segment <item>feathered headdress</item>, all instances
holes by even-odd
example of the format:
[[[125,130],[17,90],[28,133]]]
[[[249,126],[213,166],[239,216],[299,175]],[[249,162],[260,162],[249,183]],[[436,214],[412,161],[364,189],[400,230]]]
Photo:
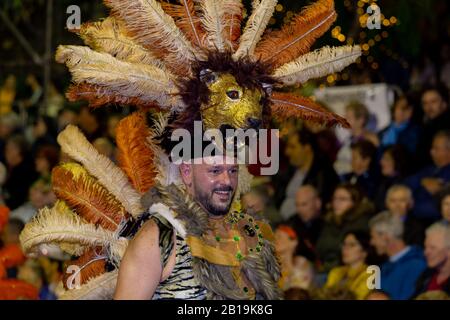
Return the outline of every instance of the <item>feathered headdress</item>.
[[[244,9],[241,0],[181,0],[176,4],[153,0],[103,0],[110,11],[110,16],[98,22],[84,24],[76,31],[87,46],[61,46],[57,49],[56,61],[66,64],[72,74],[73,83],[66,94],[70,101],[85,100],[93,107],[115,104],[136,106],[139,110],[120,121],[116,135],[119,154],[117,165],[97,151],[76,127],[70,125],[57,137],[62,150],[77,162],[62,165],[53,170],[53,189],[59,200],[53,208],[46,208],[26,227],[21,235],[22,246],[25,252],[37,251],[44,244],[58,244],[63,251],[78,257],[69,264],[78,267],[77,272],[64,284],[68,288],[75,276],[80,276],[81,288],[67,291],[63,298],[111,298],[117,276],[117,270],[110,271],[106,262],[117,266],[127,246],[127,239],[120,237],[126,221],[140,216],[145,210],[141,204],[142,197],[156,183],[174,182],[174,173],[157,139],[170,129],[188,125],[195,120],[202,120],[204,126],[217,128],[223,125],[244,128],[263,123],[272,117],[281,121],[294,117],[317,122],[330,126],[336,125],[349,126],[345,119],[326,110],[310,99],[282,91],[283,87],[298,84],[339,71],[355,61],[361,53],[359,46],[327,47],[309,52],[316,39],[325,33],[336,19],[333,0],[318,0],[293,17],[290,22],[279,30],[267,32],[266,28],[277,4],[277,0],[252,0],[252,11],[244,24]],[[244,165],[240,174],[239,191],[248,189],[250,178]],[[153,128],[148,127],[145,112],[152,109],[160,115]]]

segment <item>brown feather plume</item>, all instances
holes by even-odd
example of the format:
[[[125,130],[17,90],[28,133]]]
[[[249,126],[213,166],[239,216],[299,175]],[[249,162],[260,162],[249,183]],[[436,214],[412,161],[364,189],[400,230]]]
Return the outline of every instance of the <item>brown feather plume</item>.
[[[93,177],[80,165],[76,163],[66,163],[55,167],[52,171],[52,180],[53,190],[58,198],[65,201],[76,213],[92,224],[101,226],[105,229],[112,231],[116,231],[122,219],[126,213],[124,208],[117,199],[113,196]]]
[[[241,35],[241,25],[243,17],[243,6],[241,0],[226,0],[224,2],[225,10],[225,14],[224,19],[225,23],[224,27],[225,39],[230,42],[232,48],[234,52],[239,44],[239,39]]]
[[[206,33],[202,26],[201,21],[196,12],[195,7],[194,0],[180,0],[181,4],[174,4],[165,2],[161,2],[161,5],[164,11],[172,17],[175,21],[175,23],[191,42],[194,45],[199,48],[205,48]]]
[[[66,270],[63,275],[63,282],[64,288],[69,289],[68,286],[69,278],[75,274],[67,271],[67,267],[74,265],[79,267],[80,269],[79,273],[80,285],[87,283],[90,279],[94,278],[106,272],[105,265],[106,267],[106,257],[103,258],[98,256],[97,252],[101,252],[101,248],[97,247],[88,250],[84,253],[78,258],[70,261],[66,263]]]
[[[82,100],[88,102],[90,107],[95,108],[110,104],[127,105],[135,106],[141,108],[148,110],[149,109],[153,109],[160,110],[160,107],[155,103],[142,98],[138,96],[127,96],[118,92],[114,92],[107,87],[98,85],[90,84],[84,82],[79,84],[72,84],[66,93],[66,97],[68,100],[73,102]]]
[[[127,175],[134,188],[140,193],[143,194],[149,190],[153,186],[156,174],[156,169],[154,165],[154,154],[148,144],[147,139],[151,135],[151,131],[147,126],[145,116],[142,112],[136,112],[126,117],[119,122],[116,133],[116,140],[119,151],[118,161],[121,168]]]
[[[334,113],[327,110],[310,99],[289,93],[274,92],[270,98],[271,106],[271,115],[278,121],[284,121],[292,117],[325,125],[328,127],[339,125],[345,128],[350,128],[350,126],[346,119]]]
[[[278,67],[308,52],[316,39],[323,35],[335,21],[337,16],[334,7],[334,0],[319,0],[305,9],[294,17],[292,21],[284,26],[280,30],[267,33],[260,42],[255,50],[255,56],[264,62],[268,62],[272,64],[274,68]]]
[[[172,17],[163,11],[160,2],[153,0],[129,0],[125,1],[119,0],[102,0],[111,10],[111,14],[115,17],[123,22],[129,34],[134,40],[153,53],[156,57],[164,62],[168,69],[179,75],[185,75],[190,74],[190,63],[203,54],[194,48],[191,43],[180,29],[176,25]]]

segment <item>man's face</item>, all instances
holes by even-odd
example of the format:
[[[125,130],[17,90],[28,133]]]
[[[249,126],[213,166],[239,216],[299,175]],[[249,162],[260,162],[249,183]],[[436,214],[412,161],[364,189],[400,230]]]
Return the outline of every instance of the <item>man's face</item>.
[[[225,163],[224,158],[214,156],[214,160],[209,163],[183,165],[181,170],[184,181],[196,201],[210,214],[216,216],[224,215],[228,213],[238,182],[238,165]]]
[[[286,155],[289,159],[290,164],[296,167],[302,167],[305,162],[306,154],[306,146],[302,145],[299,141],[299,139],[298,134],[294,134],[289,136],[287,142],[285,152]]]
[[[424,253],[427,261],[428,267],[435,268],[445,263],[449,256],[450,251],[445,245],[445,233],[440,231],[435,231],[427,234],[425,241],[425,249]]]
[[[410,120],[412,116],[413,112],[413,111],[412,107],[408,105],[408,103],[407,99],[403,98],[398,101],[397,102],[394,107],[394,113],[393,118],[394,116],[394,121],[398,124],[404,123]]]
[[[411,208],[412,206],[412,200],[406,190],[399,189],[389,193],[386,199],[386,206],[389,211],[393,214],[395,215],[402,216],[406,215]]]
[[[440,168],[450,164],[450,142],[446,138],[442,136],[437,136],[433,141],[432,148],[430,152],[432,159],[436,166]]]
[[[370,158],[364,158],[357,149],[352,149],[351,154],[352,152],[352,157],[351,161],[352,167],[353,172],[357,174],[358,175],[360,175],[368,171],[370,164]]]
[[[446,103],[442,98],[437,91],[433,90],[430,90],[425,92],[422,97],[422,104],[423,110],[425,114],[428,119],[434,119],[440,115],[445,111],[447,107]]]
[[[298,215],[302,221],[307,222],[311,220],[317,216],[320,212],[321,202],[314,190],[308,187],[301,187],[296,194],[296,211]]]
[[[385,235],[373,229],[372,228],[370,232],[371,238],[370,243],[375,249],[378,255],[382,255],[387,253],[387,249],[388,243],[387,239]]]
[[[442,215],[445,220],[449,222],[450,222],[450,195],[447,195],[447,197],[446,195],[442,201],[441,206]]]

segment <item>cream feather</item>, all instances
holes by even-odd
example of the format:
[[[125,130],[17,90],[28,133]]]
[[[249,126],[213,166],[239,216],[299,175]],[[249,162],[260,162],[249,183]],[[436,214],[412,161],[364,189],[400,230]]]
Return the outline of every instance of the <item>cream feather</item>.
[[[248,170],[246,165],[245,164],[241,164],[240,166],[239,164],[238,183],[238,188],[236,192],[239,196],[250,191],[253,178],[253,176]]]
[[[109,17],[101,21],[92,23],[87,23],[82,25],[78,33],[87,45],[96,51],[108,53],[120,60],[135,63],[151,64],[163,69],[164,63],[157,59],[151,52],[147,50],[127,35],[123,23],[113,17]]]
[[[117,268],[116,270],[109,272],[103,274],[90,280],[86,283],[78,288],[67,290],[59,296],[59,300],[111,300],[113,297],[117,282],[118,274]]]
[[[138,97],[143,100],[150,102],[155,101],[163,108],[175,110],[179,110],[184,108],[184,104],[178,95],[178,90],[174,82],[175,77],[163,69],[150,65],[130,63],[119,60],[109,54],[97,52],[92,50],[88,47],[78,46],[59,46],[56,55],[56,60],[61,63],[65,63],[71,72],[75,83],[87,83],[107,87],[110,91],[126,97]]]
[[[108,158],[100,153],[91,145],[83,134],[76,126],[68,125],[57,137],[58,142],[61,146],[63,152],[67,153],[70,157],[83,164],[90,174],[96,177],[103,186],[116,197],[130,214],[136,217],[143,213],[143,210],[140,203],[140,195],[131,185],[123,171],[118,167]]]
[[[224,0],[205,0],[200,3],[201,10],[203,12],[201,20],[204,28],[208,34],[207,39],[208,45],[210,49],[215,49],[221,52],[225,52],[225,40],[223,37],[224,27],[224,22],[223,20],[225,12],[224,11]]]
[[[59,210],[58,205],[53,206],[55,207],[41,209],[36,217],[26,225],[20,236],[21,245],[25,253],[29,253],[35,251],[41,244],[75,244],[88,247],[101,246],[109,248],[110,256],[114,261],[120,261],[126,248],[127,242],[122,238],[119,239],[115,233],[94,225],[83,222],[81,218],[74,213],[67,210],[63,211]]]
[[[104,0],[105,4],[112,8],[114,14],[120,17],[125,24],[128,30],[132,32],[135,40],[144,46],[151,49],[156,42],[160,46],[175,54],[179,63],[188,63],[202,57],[202,53],[198,50],[194,49],[190,42],[176,25],[172,17],[165,13],[158,1],[154,0],[130,0],[126,1],[118,0]]]
[[[258,3],[254,2],[253,4],[258,6],[254,8],[254,9],[246,24],[244,31],[240,39],[240,43],[238,48],[232,58],[237,59],[244,57],[246,55],[252,56],[254,52],[255,48],[261,37],[275,9],[276,3],[277,5],[277,0],[262,0]]]
[[[361,54],[361,48],[358,46],[352,46],[330,47],[327,46],[302,56],[290,62],[285,64],[274,71],[273,76],[283,83],[285,85],[292,85],[298,83],[304,83],[310,79],[319,78],[333,73],[342,71],[346,67],[356,61]]]

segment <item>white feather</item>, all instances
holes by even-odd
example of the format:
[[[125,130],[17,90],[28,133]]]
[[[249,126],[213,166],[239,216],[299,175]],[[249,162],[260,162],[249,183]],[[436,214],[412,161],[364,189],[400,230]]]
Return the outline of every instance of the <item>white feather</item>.
[[[82,285],[78,288],[67,290],[59,296],[59,300],[111,300],[113,297],[117,282],[118,274],[118,269],[110,272],[108,272],[91,279],[86,283]]]
[[[56,55],[56,60],[61,63],[65,63],[72,74],[74,83],[80,83],[84,82],[105,87],[110,91],[126,97],[138,97],[142,100],[150,102],[155,101],[163,108],[177,110],[181,110],[185,107],[178,93],[178,89],[174,82],[175,77],[167,71],[153,65],[139,64],[122,61],[113,57],[107,53],[93,51],[89,47],[79,46],[59,46]]]
[[[224,25],[223,21],[224,13],[224,0],[205,0],[199,3],[203,13],[201,19],[204,28],[208,35],[207,37],[208,45],[211,49],[215,49],[221,52],[225,51],[225,41],[223,37]]]
[[[157,203],[152,205],[149,209],[149,213],[152,214],[158,214],[164,217],[177,231],[180,236],[184,238],[186,235],[186,230],[184,226],[180,221],[175,218],[175,214],[169,207],[162,203]]]
[[[158,1],[154,0],[105,0],[105,4],[112,8],[114,12],[118,14],[129,30],[133,30],[135,34],[134,39],[148,48],[152,47],[154,42],[158,42],[170,52],[175,54],[178,61],[184,61],[187,63],[194,61],[202,56],[201,52],[195,49],[181,31],[176,25],[172,17],[165,13]]]
[[[140,201],[141,196],[132,186],[124,172],[118,167],[107,157],[99,153],[88,141],[80,130],[76,126],[68,125],[57,137],[58,143],[61,145],[62,151],[78,162],[82,163],[89,173],[96,177],[101,184],[118,199],[129,213],[136,217],[143,212]]]
[[[241,58],[246,55],[252,56],[257,45],[275,9],[276,3],[277,5],[277,0],[261,0],[258,4],[256,1],[252,4],[257,6],[253,11],[247,22],[243,33],[240,39],[240,43],[238,48],[233,57],[235,59]]]
[[[89,247],[101,246],[109,248],[110,257],[116,262],[120,261],[125,251],[127,244],[127,240],[123,238],[119,238],[115,233],[85,222],[77,215],[68,209],[61,210],[61,206],[58,201],[55,206],[51,208],[46,207],[40,210],[37,216],[27,224],[20,235],[20,239],[23,250],[27,253],[32,253],[41,248],[42,244],[74,244]]]
[[[330,47],[327,46],[310,53],[303,55],[292,61],[283,65],[274,71],[273,76],[283,83],[285,85],[292,85],[298,83],[304,83],[310,79],[320,78],[333,73],[341,71],[346,67],[357,60],[357,59],[361,54],[361,48],[358,46],[352,46]]]

